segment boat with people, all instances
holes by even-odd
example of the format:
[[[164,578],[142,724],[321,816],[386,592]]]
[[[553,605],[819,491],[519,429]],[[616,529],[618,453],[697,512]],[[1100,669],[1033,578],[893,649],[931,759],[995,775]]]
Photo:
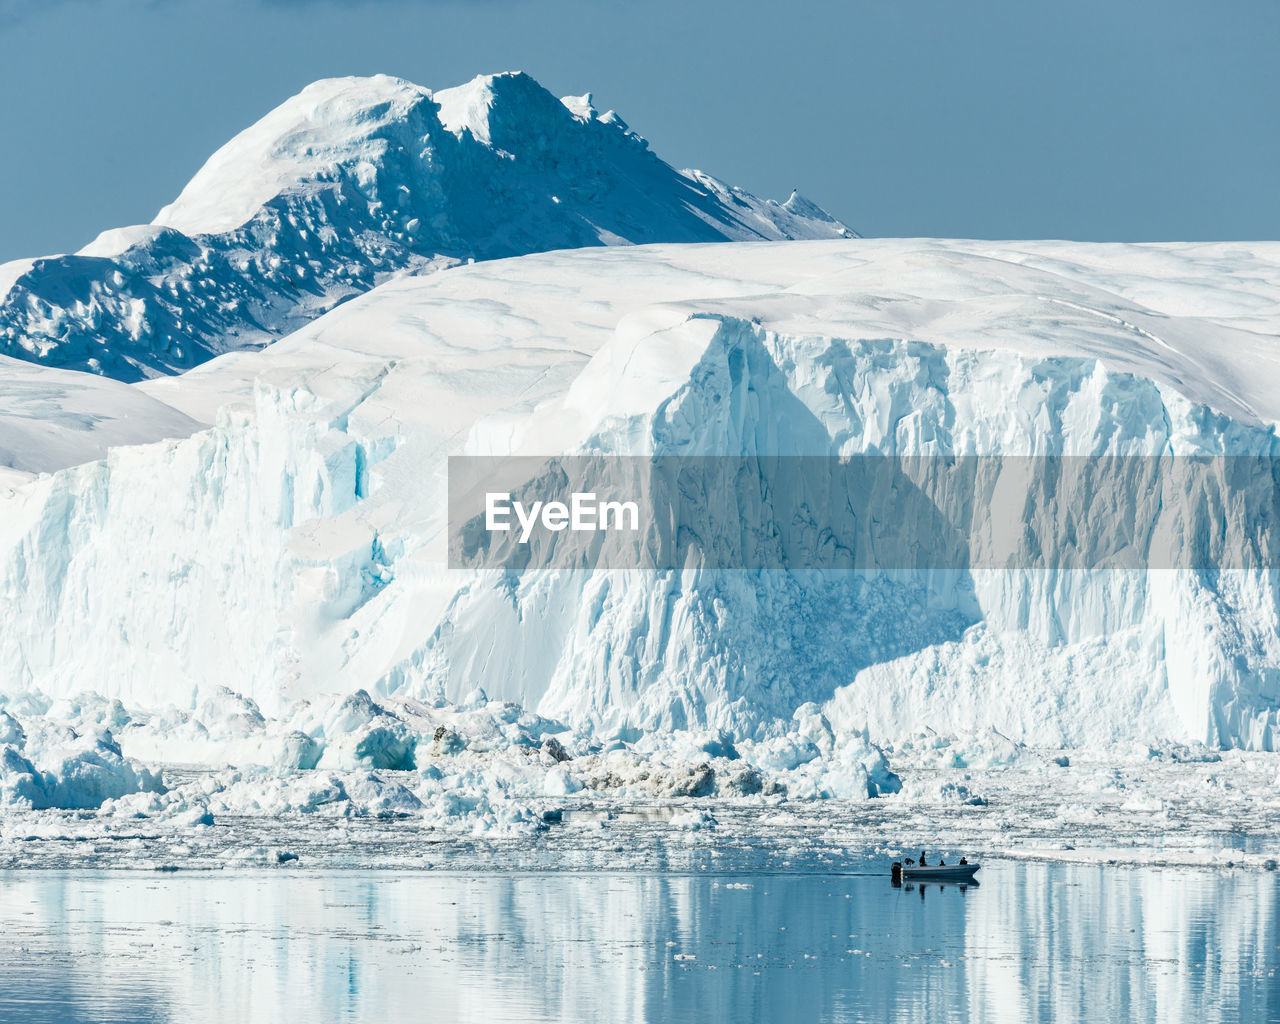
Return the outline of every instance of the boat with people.
[[[906,881],[951,882],[962,883],[973,882],[981,865],[969,862],[966,858],[962,857],[959,862],[948,865],[943,858],[936,864],[927,864],[927,851],[922,851],[918,861],[909,858],[893,862],[891,870],[891,878],[895,885]]]

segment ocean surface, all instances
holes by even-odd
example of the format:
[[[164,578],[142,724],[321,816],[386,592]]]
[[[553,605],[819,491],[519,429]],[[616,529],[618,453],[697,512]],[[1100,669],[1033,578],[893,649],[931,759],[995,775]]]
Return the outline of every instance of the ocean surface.
[[[468,1021],[500,1022],[982,1022],[1095,1021],[1280,1022],[1280,881],[1273,872],[999,862],[985,864],[977,886],[891,886],[887,874],[812,872],[659,874],[634,872],[319,872],[288,868],[236,872],[0,871],[0,1022]]]

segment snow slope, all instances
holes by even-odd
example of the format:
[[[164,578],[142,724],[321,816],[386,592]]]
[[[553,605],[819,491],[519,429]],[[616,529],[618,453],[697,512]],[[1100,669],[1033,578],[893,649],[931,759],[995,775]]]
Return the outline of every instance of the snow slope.
[[[204,425],[125,383],[73,371],[54,369],[0,356],[0,469],[8,469],[13,480],[31,473],[52,471],[104,458],[109,448],[155,440],[161,437],[186,437]]]
[[[230,353],[182,376],[147,382],[137,390],[201,421],[219,407],[216,424],[185,439],[111,450],[106,460],[60,471],[0,500],[0,590],[10,598],[0,649],[0,685],[8,693],[39,689],[54,697],[89,689],[134,705],[195,704],[224,685],[281,714],[292,700],[350,691],[463,701],[476,689],[594,733],[633,739],[645,730],[712,729],[758,745],[757,761],[789,770],[869,733],[875,740],[996,728],[1015,740],[1059,746],[1158,738],[1270,749],[1280,742],[1280,593],[1274,573],[975,571],[969,574],[725,573],[695,564],[680,573],[467,573],[445,569],[445,458],[451,453],[888,454],[1277,454],[1280,369],[1280,244],[1143,245],[840,240],[827,242],[625,248],[533,255],[385,282],[263,351]],[[471,115],[474,103],[444,104],[447,120]]]
[[[558,101],[526,74],[483,76],[460,88],[437,93],[387,76],[322,80],[303,90],[219,149],[154,223],[105,232],[80,252],[0,265],[0,354],[47,365],[77,369],[129,381],[183,371],[221,352],[265,345],[395,274],[427,272],[465,262],[561,248],[647,242],[851,237],[851,231],[797,195],[784,204],[759,199],[698,172],[678,172],[660,160],[613,112],[599,116],[586,97]]]

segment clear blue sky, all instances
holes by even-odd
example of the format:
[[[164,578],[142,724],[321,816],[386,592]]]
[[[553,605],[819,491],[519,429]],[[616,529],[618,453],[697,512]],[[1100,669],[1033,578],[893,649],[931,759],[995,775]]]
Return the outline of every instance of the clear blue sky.
[[[332,75],[386,72],[440,89],[485,72],[522,68],[559,95],[593,90],[600,108],[613,107],[672,164],[699,167],[764,195],[784,197],[794,185],[865,234],[1148,240],[1280,237],[1280,2],[1276,0],[845,0],[799,0],[795,3],[646,0],[374,0],[341,4],[310,0],[0,0],[0,260],[78,248],[103,228],[150,220],[220,143],[313,79]]]

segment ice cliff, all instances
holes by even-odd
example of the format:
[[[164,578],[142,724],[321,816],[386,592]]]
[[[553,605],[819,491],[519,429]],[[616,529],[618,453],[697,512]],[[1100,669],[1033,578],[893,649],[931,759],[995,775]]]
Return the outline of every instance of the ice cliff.
[[[183,375],[139,384],[138,392],[198,421],[220,406],[215,426],[152,444],[113,448],[106,458],[15,485],[0,514],[0,583],[7,619],[0,645],[0,686],[9,693],[40,690],[51,699],[89,690],[133,705],[195,707],[224,686],[281,715],[296,701],[366,689],[373,698],[466,701],[476,691],[626,745],[654,733],[718,734],[783,772],[833,763],[872,740],[996,729],[1016,742],[1098,746],[1144,738],[1273,749],[1280,740],[1280,592],[1274,571],[1053,571],[730,573],[692,563],[680,572],[469,574],[445,568],[445,459],[451,454],[594,452],[617,454],[1277,454],[1280,250],[1276,245],[1123,246],[843,240],[826,242],[623,248],[532,255],[384,282],[262,351],[229,353]],[[484,105],[469,94],[439,103],[447,127]],[[500,146],[508,126],[491,117],[474,137]]]

